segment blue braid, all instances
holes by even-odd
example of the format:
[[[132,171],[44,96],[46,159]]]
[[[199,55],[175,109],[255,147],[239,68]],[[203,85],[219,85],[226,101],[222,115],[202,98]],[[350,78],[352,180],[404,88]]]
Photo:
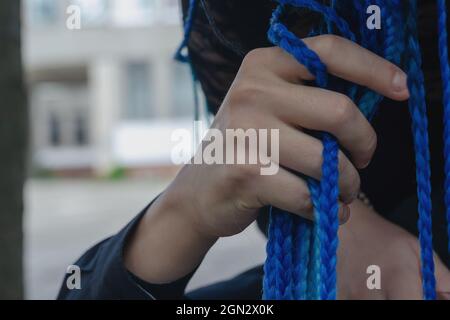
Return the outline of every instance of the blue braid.
[[[183,53],[183,50],[187,48],[194,20],[198,5],[198,0],[189,0],[189,6],[187,16],[184,23],[184,37],[176,52],[174,56],[175,60],[177,60],[181,62],[189,62],[189,55]]]
[[[328,77],[326,67],[320,60],[317,54],[308,48],[305,43],[288,30],[279,20],[285,6],[280,5],[275,10],[272,17],[270,28],[268,32],[268,37],[270,41],[290,53],[314,75],[319,86],[326,87]]]
[[[334,33],[333,32],[333,24],[331,20],[326,20],[327,29],[327,33],[330,34]],[[337,5],[336,0],[330,0],[330,7],[333,9],[335,9]]]
[[[320,197],[320,183],[312,178],[307,178],[308,186],[313,203],[314,211],[314,220],[315,222],[310,232],[310,261],[308,273],[308,288],[307,299],[312,299],[317,300],[321,299],[321,268],[322,264],[321,257],[321,240],[320,236],[319,223],[322,216],[319,212],[320,205],[319,201]]]
[[[298,61],[302,61],[316,77],[316,81],[324,86],[327,84],[327,76],[326,69],[319,59],[317,54],[307,48],[306,45],[293,34],[282,24],[278,22],[284,6],[280,5],[273,13],[270,29],[268,33],[269,39],[288,52],[293,52],[296,46],[303,49],[295,51],[294,55]],[[274,273],[276,278],[284,277],[287,274],[293,274],[292,279],[303,279],[305,276],[304,269],[307,264],[305,263],[295,265],[295,270],[285,269],[270,269],[274,264],[272,260],[278,261],[282,259],[281,257],[268,256],[265,266],[265,274],[270,280],[274,275],[271,274]],[[273,237],[269,233],[268,248],[274,247],[279,240],[274,236],[279,234],[275,230],[282,228],[278,224],[278,220],[272,215],[270,224]],[[268,281],[264,287],[264,297],[270,297],[279,298],[279,295],[272,293],[277,291],[278,286],[269,287],[277,283],[274,281]],[[294,235],[296,247],[303,251],[310,250],[307,237]],[[293,285],[292,286],[295,290],[293,298],[298,299],[302,299],[306,298],[305,290],[307,290],[307,284],[303,288]],[[311,227],[304,222],[299,221],[297,230],[309,230],[311,234]],[[278,214],[283,216],[287,219],[294,219],[288,212],[279,212]],[[283,255],[285,253],[278,251],[273,253]],[[319,201],[312,199],[318,205]]]
[[[347,22],[343,19],[339,17],[334,9],[330,7],[321,4],[316,1],[310,0],[276,0],[282,5],[291,5],[300,8],[305,8],[317,12],[321,14],[325,17],[327,21],[334,23],[337,28],[343,36],[353,41],[356,41],[356,38],[354,34],[351,30]]]
[[[274,209],[272,218],[274,218],[273,224],[277,227],[273,229],[274,235],[274,255],[275,261],[274,261],[276,273],[275,292],[275,300],[293,300],[293,286],[292,276],[293,264],[293,241],[292,237],[293,219],[288,214],[278,209]]]
[[[421,68],[421,56],[417,33],[417,0],[410,0],[408,7],[402,0],[348,0],[330,0],[330,7],[313,0],[276,0],[279,4],[273,13],[268,34],[269,40],[289,53],[315,76],[315,81],[318,86],[324,88],[340,89],[356,102],[362,112],[367,118],[371,119],[382,99],[380,95],[368,89],[335,79],[328,75],[326,67],[315,52],[311,50],[280,21],[285,6],[304,8],[320,13],[324,18],[324,23],[315,31],[331,33],[335,30],[342,36],[382,56],[397,65],[405,63],[408,76],[408,85],[410,93],[409,106],[415,150],[418,205],[419,216],[418,224],[421,253],[421,268],[424,296],[427,300],[436,298],[432,240],[430,158],[423,72]],[[336,254],[338,246],[338,156],[339,146],[334,137],[327,133],[322,133],[323,151],[322,176],[321,182],[306,177],[315,211],[314,224],[276,208],[271,208],[266,262],[264,266],[263,299],[336,299]],[[445,0],[438,0],[439,20],[439,51],[443,84],[445,160],[445,197],[447,212],[449,239],[450,237],[450,69],[448,59]],[[189,56],[181,53],[187,46],[194,18],[198,0],[190,0],[188,14],[184,24],[185,36],[175,56],[178,61],[189,62]],[[368,30],[363,17],[365,8],[371,4],[377,4],[382,9],[383,25],[382,30]],[[348,20],[357,32],[351,31]],[[342,11],[345,16],[338,15],[337,10]]]
[[[322,174],[323,178],[320,182],[320,193],[311,192],[316,208],[317,215],[315,233],[315,239],[319,239],[320,245],[316,244],[315,249],[320,251],[320,279],[322,283],[309,283],[310,288],[318,287],[319,297],[323,299],[336,299],[336,255],[338,244],[337,232],[338,228],[338,169],[338,145],[336,141],[331,135],[324,133],[323,138],[324,149],[323,154]],[[301,64],[305,65],[316,78],[316,83],[321,87],[327,87],[327,79],[326,68],[314,52],[308,49],[306,45],[286,28],[279,20],[284,6],[280,5],[274,12],[268,36],[271,41],[293,55]],[[284,1],[279,3],[306,7],[316,11],[323,11],[328,20],[336,24],[338,30],[352,40],[356,38],[345,21],[338,17],[334,10],[314,2],[296,1]],[[304,243],[298,243],[302,249],[308,246],[308,237],[300,237]],[[303,285],[298,298],[303,298]],[[310,190],[315,185],[310,183]],[[300,275],[305,275],[300,268]],[[307,230],[304,226],[299,230]],[[283,272],[290,273],[289,269]]]
[[[383,19],[384,27],[384,32],[383,51],[377,44],[370,41],[366,34],[369,33],[367,28],[362,27],[363,32],[362,33],[362,45],[373,52],[383,53],[384,57],[395,64],[400,66],[402,53],[404,50],[404,31],[402,15],[400,9],[402,6],[401,0],[392,0],[380,5],[382,11],[381,15]],[[382,102],[383,97],[375,92],[367,89],[361,98],[358,105],[362,113],[370,120],[371,120],[375,113],[378,105]],[[360,0],[355,0],[355,3],[360,3]],[[373,40],[374,36],[369,38]]]
[[[382,30],[385,30],[384,51],[384,57],[395,64],[400,66],[401,60],[401,54],[404,50],[404,32],[403,21],[401,12],[402,4],[402,0],[389,0],[382,8],[382,17],[384,18],[385,28]]]
[[[438,20],[439,32],[439,54],[441,70],[441,74],[443,85],[443,103],[444,109],[443,113],[444,125],[444,147],[445,173],[444,196],[446,208],[448,239],[448,250],[450,253],[450,72],[448,51],[447,20],[446,5],[445,0],[438,0],[438,12],[439,16]]]
[[[422,266],[424,281],[424,294],[427,299],[433,299],[434,269],[432,255],[431,232],[431,203],[430,196],[431,190],[429,178],[430,177],[426,111],[424,100],[421,108],[414,107],[424,99],[423,80],[420,68],[420,55],[417,40],[412,37],[415,24],[414,7],[409,11],[408,22],[409,30],[408,48],[410,53],[409,68],[410,78],[414,77],[415,73],[419,73],[419,77],[409,81],[410,90],[419,89],[412,93],[410,107],[413,120],[413,130],[416,149],[419,208],[420,215],[419,225],[422,254]],[[318,238],[321,242],[320,250],[322,263],[321,271],[320,298],[325,299],[336,298],[335,288],[336,280],[333,270],[336,266],[335,254],[337,247],[337,217],[337,157],[338,145],[330,135],[324,133],[323,173],[323,177],[320,183],[319,218],[316,222],[317,226]],[[326,77],[324,74],[325,66],[320,67],[320,60],[313,54],[282,25],[276,22],[279,17],[282,6],[276,10],[269,35],[269,39],[290,53],[301,63],[307,67],[312,74],[316,75],[316,81],[319,86],[324,86]],[[347,34],[346,24],[340,23],[340,19],[335,17],[335,11],[313,1],[291,1],[283,0],[279,3],[301,6],[323,13],[328,20],[334,22],[341,33]],[[400,63],[399,46],[396,45],[402,32],[391,32],[385,36],[384,55],[393,62]],[[368,92],[362,96],[359,104],[364,114],[371,117],[375,107],[381,100],[380,96],[372,92]],[[374,33],[368,36],[362,32],[367,48],[378,42]],[[394,12],[394,17],[386,22],[387,29],[391,29],[391,25],[399,22],[401,18]],[[391,9],[400,3],[391,4]],[[418,79],[418,88],[414,86]]]
[[[406,59],[406,65],[408,76],[408,85],[410,93],[409,106],[412,123],[412,129],[415,149],[418,204],[419,218],[418,222],[419,236],[419,240],[421,248],[421,259],[422,281],[424,294],[424,298],[428,300],[436,298],[435,285],[433,253],[431,212],[432,208],[431,199],[431,185],[430,181],[431,173],[429,161],[430,161],[428,134],[428,124],[426,110],[424,83],[424,77],[421,68],[421,55],[417,35],[417,0],[409,0],[409,6],[408,15],[406,19],[407,36]]]
[[[193,133],[194,135],[193,152],[195,148],[201,137],[195,125],[195,122],[200,120],[200,100],[198,92],[198,83],[197,78],[190,59],[188,52],[183,53],[184,50],[188,51],[188,45],[194,21],[198,5],[198,0],[190,0],[188,10],[187,16],[184,22],[184,36],[182,41],[175,53],[174,59],[182,63],[188,63],[191,73],[192,85],[192,89],[194,101],[194,114]]]
[[[294,233],[296,248],[294,251],[294,272],[293,276],[294,286],[294,296],[296,299],[305,300],[307,299],[308,289],[308,273],[310,260],[311,240],[312,240],[311,235],[312,231],[311,224],[302,218],[298,217],[294,217],[294,224],[295,228]]]
[[[323,177],[320,182],[320,194],[319,199],[313,199],[313,202],[318,203],[316,210],[320,212],[319,218],[317,222],[317,235],[321,242],[320,249],[321,266],[320,271],[320,278],[322,282],[319,287],[320,299],[336,299],[336,255],[338,243],[337,233],[338,227],[338,167],[338,152],[339,148],[335,139],[328,134],[323,133],[323,163],[322,165]],[[326,87],[327,83],[327,79],[326,68],[317,55],[305,45],[303,41],[299,39],[285,27],[282,23],[278,21],[284,7],[280,5],[275,11],[272,20],[271,27],[268,34],[270,40],[274,43],[293,55],[299,63],[305,65],[312,74],[315,75],[317,84],[322,87]],[[337,26],[339,30],[348,33],[354,39],[352,32],[348,30],[348,25],[337,16],[334,10],[330,9],[325,12]],[[301,5],[304,1],[292,1],[292,4]],[[317,6],[313,5],[312,8],[320,9],[320,5]],[[284,270],[285,273],[289,273],[289,270]],[[290,1],[283,1],[287,3]]]
[[[308,288],[307,299],[312,300],[318,300],[322,297],[320,295],[321,271],[320,273],[321,268],[320,245],[321,245],[319,235],[318,237],[317,223],[315,223],[311,234],[310,247],[311,245],[310,261],[308,273]],[[316,210],[315,220],[317,220],[318,213]]]
[[[321,241],[321,246],[320,250],[321,256],[321,278],[322,284],[320,292],[321,299],[326,300],[332,300],[336,299],[336,274],[338,239],[338,198],[339,194],[338,183],[339,172],[338,167],[338,155],[339,147],[337,141],[330,134],[324,133],[322,138],[323,146],[323,151],[322,178],[320,182],[321,189],[320,202],[319,208],[321,216],[318,222],[318,234]]]
[[[275,262],[275,240],[274,242],[276,228],[275,223],[274,211],[277,208],[270,207],[269,217],[268,236],[268,241],[266,247],[266,260],[264,266],[263,290],[263,294],[262,298],[265,300],[274,300],[275,298],[276,276],[276,272],[274,272],[276,267]]]

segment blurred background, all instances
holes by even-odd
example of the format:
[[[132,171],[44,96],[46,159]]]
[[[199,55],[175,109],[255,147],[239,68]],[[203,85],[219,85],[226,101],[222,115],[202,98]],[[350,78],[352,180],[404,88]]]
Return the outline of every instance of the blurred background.
[[[22,0],[19,17],[24,88],[28,101],[21,104],[27,112],[27,126],[25,135],[28,140],[23,200],[23,221],[15,216],[21,213],[21,200],[19,196],[13,209],[3,208],[0,227],[3,231],[10,229],[12,236],[0,236],[0,248],[9,248],[12,258],[0,263],[0,286],[0,298],[23,297],[29,299],[51,299],[55,298],[66,268],[91,246],[103,238],[117,232],[171,181],[179,168],[171,162],[171,151],[174,145],[171,135],[174,130],[181,128],[191,129],[193,121],[193,91],[189,67],[172,60],[173,54],[182,36],[180,8],[178,0]],[[253,224],[243,234],[220,240],[212,249],[188,287],[193,288],[232,276],[264,261],[264,239]],[[20,182],[12,189],[10,181],[21,181],[21,175],[9,167],[5,159],[0,174],[0,192],[6,200],[9,191],[21,190]],[[13,132],[22,128],[6,118],[6,110],[0,119],[4,130],[11,124],[9,136],[4,135],[4,147],[8,154],[21,156],[20,150],[9,153],[7,146],[12,150],[21,142]],[[67,28],[68,7],[75,4],[80,8],[81,28]],[[9,22],[14,25],[12,12],[17,8],[16,0],[1,1],[0,16],[4,10],[11,17]],[[12,228],[19,223],[23,226],[23,247],[20,231]],[[13,30],[5,36],[20,36]],[[9,110],[19,110],[12,102]],[[11,157],[10,166],[19,163]],[[12,248],[6,245],[12,241],[17,244]],[[7,89],[9,78],[2,83]],[[10,262],[16,258],[18,262],[15,266]],[[3,63],[3,68],[13,68]]]

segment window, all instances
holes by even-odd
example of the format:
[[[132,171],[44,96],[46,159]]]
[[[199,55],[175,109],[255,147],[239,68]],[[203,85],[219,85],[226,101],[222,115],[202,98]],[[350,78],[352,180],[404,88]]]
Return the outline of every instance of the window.
[[[143,10],[150,10],[154,8],[155,2],[154,0],[138,0],[138,7],[142,9]]]
[[[179,7],[178,0],[114,0],[111,7],[112,13],[112,22],[116,25],[123,27],[129,27],[150,25],[155,23],[164,24],[180,24]]]
[[[151,89],[149,71],[149,65],[144,62],[132,62],[127,65],[126,70],[126,88],[125,99],[126,97],[124,112],[125,119],[137,119],[148,118],[152,116],[150,104],[150,97],[151,99],[150,91]]]
[[[53,24],[57,22],[58,16],[58,7],[57,0],[28,0],[27,10],[32,24],[45,25]]]
[[[106,24],[109,18],[111,4],[111,0],[72,0],[72,3],[80,6],[82,13],[81,17],[82,21],[82,25],[91,26],[96,26]]]
[[[152,23],[155,19],[156,15],[155,9],[155,0],[114,0],[112,8],[112,20],[114,24],[123,27],[132,27],[137,26],[148,25]]]
[[[178,117],[187,116],[192,115],[194,111],[194,101],[192,76],[188,65],[175,62],[174,61],[172,69],[172,86],[171,90],[172,94],[171,109],[171,114]]]
[[[89,145],[90,129],[88,99],[88,93],[86,84],[82,83],[59,83],[43,81],[33,85],[30,97],[30,101],[33,111],[37,116],[32,117],[34,141],[39,145],[37,147],[48,148],[85,147]]]
[[[50,145],[55,147],[60,145],[61,143],[61,123],[59,118],[56,113],[51,113],[50,112],[48,122],[49,120],[49,127],[48,125],[49,131],[49,139]]]
[[[74,124],[74,141],[77,146],[83,146],[88,145],[88,129],[86,115],[81,112],[77,112],[75,115]]]
[[[181,22],[180,9],[179,1],[177,0],[159,0],[162,8],[161,9],[161,18],[162,16],[161,22],[163,22],[167,24],[178,24]]]

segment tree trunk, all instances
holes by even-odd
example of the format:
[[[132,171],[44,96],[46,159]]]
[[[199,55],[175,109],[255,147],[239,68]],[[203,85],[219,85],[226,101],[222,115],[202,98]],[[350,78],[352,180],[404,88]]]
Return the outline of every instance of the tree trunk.
[[[0,0],[0,7],[0,299],[23,299],[23,282],[22,249],[23,245],[22,228],[23,200],[23,190],[26,168],[27,133],[28,121],[26,95],[23,83],[21,52],[20,23],[20,0]]]

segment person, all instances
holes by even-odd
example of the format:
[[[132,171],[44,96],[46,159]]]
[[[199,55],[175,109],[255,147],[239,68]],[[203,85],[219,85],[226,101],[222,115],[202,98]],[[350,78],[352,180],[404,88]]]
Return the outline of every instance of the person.
[[[338,299],[421,299],[420,261],[416,225],[417,217],[415,187],[414,155],[407,104],[408,97],[407,76],[399,67],[347,40],[334,35],[306,36],[318,17],[306,11],[294,10],[288,18],[295,31],[319,56],[333,75],[374,90],[386,98],[370,124],[349,98],[343,94],[309,86],[312,75],[292,57],[267,41],[266,32],[274,4],[267,0],[228,1],[212,0],[202,2],[193,25],[189,48],[192,65],[205,93],[209,110],[216,114],[212,127],[223,131],[229,128],[277,128],[280,133],[280,168],[276,175],[264,176],[259,174],[260,165],[186,164],[165,190],[119,233],[101,242],[89,250],[76,262],[82,273],[82,290],[68,290],[64,280],[58,299],[261,299],[262,266],[258,266],[226,281],[185,293],[186,286],[207,252],[219,238],[238,234],[257,219],[262,231],[267,230],[267,207],[271,205],[309,219],[313,218],[313,208],[306,182],[296,173],[321,179],[321,143],[310,130],[331,132],[343,147],[339,154],[340,219],[338,261]],[[441,91],[438,65],[435,7],[434,1],[420,1],[420,38],[423,50],[430,119],[431,162],[433,168],[443,168]],[[450,279],[446,232],[445,209],[442,199],[443,171],[433,171],[434,240],[437,286],[439,299],[450,299]],[[381,290],[369,290],[366,285],[368,265],[378,265],[382,273]],[[183,1],[183,10],[186,14],[187,1]]]

